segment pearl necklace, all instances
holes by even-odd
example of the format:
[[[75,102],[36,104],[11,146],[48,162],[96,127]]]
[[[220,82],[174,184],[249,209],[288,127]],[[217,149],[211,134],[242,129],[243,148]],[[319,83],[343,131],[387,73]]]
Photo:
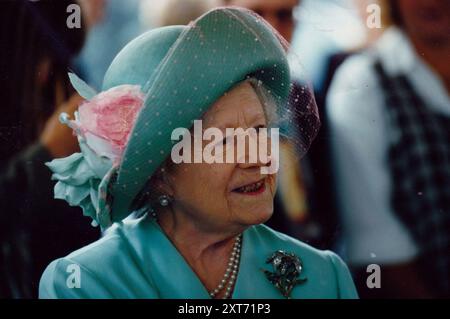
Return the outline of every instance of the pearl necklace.
[[[236,279],[239,266],[241,248],[242,244],[242,233],[236,237],[236,238],[231,255],[228,262],[228,266],[224,275],[221,281],[217,287],[209,292],[210,296],[213,298],[226,287],[225,296],[224,294],[223,299],[228,299],[230,296]]]
[[[209,292],[209,295],[213,298],[226,287],[226,292],[222,299],[227,299],[229,298],[236,279],[239,266],[241,249],[242,245],[242,233],[236,237],[236,238],[231,255],[229,259],[226,271],[221,281],[217,287]],[[151,216],[157,221],[157,215],[155,211],[151,211]]]

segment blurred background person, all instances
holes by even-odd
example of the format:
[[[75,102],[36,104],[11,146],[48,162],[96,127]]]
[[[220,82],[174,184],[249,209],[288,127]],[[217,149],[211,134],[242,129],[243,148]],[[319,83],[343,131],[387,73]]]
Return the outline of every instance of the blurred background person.
[[[142,25],[146,28],[153,28],[172,25],[186,25],[211,9],[220,5],[221,0],[167,0],[163,1],[145,0],[141,0],[140,5],[139,15]]]
[[[294,17],[294,12],[300,2],[299,0],[283,0],[279,1],[273,0],[223,0],[224,5],[238,6],[250,9],[262,17],[274,27],[280,34],[285,39],[290,42],[292,39],[296,24]]]
[[[87,35],[85,45],[76,60],[76,64],[80,70],[80,74],[90,86],[98,90],[103,82],[103,77],[112,60],[125,44],[146,30],[139,19],[139,12],[141,0],[81,0],[81,3],[89,10],[86,19],[88,25],[90,25],[90,31]],[[163,2],[165,1],[151,1],[155,3]]]
[[[381,29],[372,28],[367,28],[366,21],[368,17],[367,5],[379,2],[375,0],[301,0],[295,14],[296,18],[299,22],[294,33],[292,42],[294,51],[302,58],[310,76],[316,92],[320,93],[325,91],[330,70],[333,71],[332,58],[341,55],[348,55],[365,47],[374,41],[381,34]]]
[[[348,259],[357,276],[355,280],[362,298],[375,297],[449,297],[450,285],[450,79],[450,1],[401,0],[386,1],[382,12],[389,13],[393,24],[381,37],[370,50],[350,58],[338,71],[328,98],[328,108],[338,193]],[[381,268],[381,289],[369,289],[366,284],[367,264],[379,264]]]
[[[53,158],[67,156],[78,150],[78,144],[70,129],[59,123],[58,116],[63,110],[71,115],[83,100],[72,90],[66,73],[73,67],[72,61],[83,45],[86,28],[68,28],[66,22],[68,15],[66,9],[73,1],[60,0],[56,1],[41,0],[37,2],[19,0],[15,1],[2,1],[0,5],[0,30],[2,46],[0,53],[0,98],[2,102],[2,111],[0,130],[0,298],[36,298],[40,275],[49,261],[98,239],[98,231],[89,225],[88,219],[81,217],[78,208],[70,208],[61,201],[53,200],[53,187],[55,183],[50,181],[51,171],[43,164]]]

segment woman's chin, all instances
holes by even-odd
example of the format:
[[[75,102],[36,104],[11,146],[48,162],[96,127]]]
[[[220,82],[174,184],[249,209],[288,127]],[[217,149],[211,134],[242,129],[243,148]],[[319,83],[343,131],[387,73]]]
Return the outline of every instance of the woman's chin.
[[[271,207],[271,209],[265,212],[257,214],[258,218],[259,217],[257,222],[254,223],[255,225],[260,224],[262,224],[266,222],[272,217],[273,213],[273,207]]]
[[[238,218],[242,224],[250,225],[254,225],[261,224],[267,221],[272,216],[273,212],[273,196],[269,187],[268,187],[259,194],[246,194],[232,193],[230,203],[232,203],[234,213],[233,215],[238,217]]]

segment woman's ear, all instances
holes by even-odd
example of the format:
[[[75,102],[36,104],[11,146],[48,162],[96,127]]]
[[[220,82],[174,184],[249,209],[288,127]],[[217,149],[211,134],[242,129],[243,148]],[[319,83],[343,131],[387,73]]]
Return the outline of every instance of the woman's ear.
[[[158,169],[158,171],[155,175],[154,185],[156,189],[156,193],[160,195],[167,195],[173,197],[174,193],[174,179],[172,175],[171,169],[166,165],[162,166],[164,167]]]

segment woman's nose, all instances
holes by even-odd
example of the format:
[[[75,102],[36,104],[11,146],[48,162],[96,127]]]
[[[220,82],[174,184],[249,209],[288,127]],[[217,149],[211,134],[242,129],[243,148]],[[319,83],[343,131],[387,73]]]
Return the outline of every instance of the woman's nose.
[[[271,161],[270,157],[269,157],[267,162],[264,162],[259,159],[255,162],[250,161],[247,156],[246,160],[242,162],[239,162],[238,165],[241,168],[248,169],[253,168],[258,169],[265,166],[270,167],[272,162]]]

